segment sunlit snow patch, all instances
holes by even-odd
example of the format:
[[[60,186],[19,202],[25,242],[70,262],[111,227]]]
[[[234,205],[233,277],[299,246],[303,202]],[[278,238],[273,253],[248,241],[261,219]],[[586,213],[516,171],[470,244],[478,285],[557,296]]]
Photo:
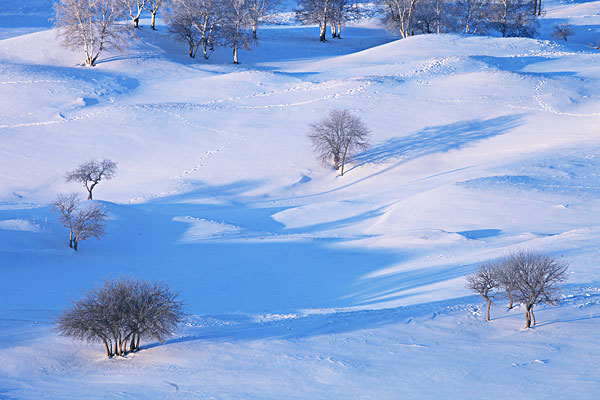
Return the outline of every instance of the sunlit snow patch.
[[[239,227],[222,222],[218,222],[189,216],[175,216],[172,221],[188,223],[190,227],[181,237],[180,242],[186,243],[210,239],[222,238],[243,231]]]

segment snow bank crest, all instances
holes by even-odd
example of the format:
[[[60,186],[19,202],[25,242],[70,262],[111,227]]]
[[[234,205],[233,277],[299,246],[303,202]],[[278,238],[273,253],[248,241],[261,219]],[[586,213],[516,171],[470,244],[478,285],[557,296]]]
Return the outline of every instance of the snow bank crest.
[[[190,226],[182,236],[179,242],[188,243],[204,240],[221,238],[225,238],[226,236],[238,233],[243,230],[239,227],[222,222],[220,222],[189,216],[178,216],[173,217],[173,221],[186,223],[190,225]]]

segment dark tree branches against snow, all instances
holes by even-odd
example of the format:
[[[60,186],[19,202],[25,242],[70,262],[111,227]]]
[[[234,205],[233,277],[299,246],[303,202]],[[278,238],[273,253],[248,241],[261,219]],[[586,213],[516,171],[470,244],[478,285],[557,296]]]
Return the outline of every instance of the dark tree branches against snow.
[[[108,217],[103,208],[95,204],[92,204],[82,208],[80,204],[79,196],[76,194],[69,194],[67,195],[58,195],[56,199],[52,204],[52,210],[59,213],[59,219],[69,230],[69,246],[77,252],[79,242],[89,238],[94,238],[98,239],[104,235],[105,231],[105,223]]]
[[[124,10],[118,0],[60,0],[54,5],[55,13],[55,25],[58,29],[58,35],[64,47],[74,50],[83,50],[85,54],[85,65],[94,66],[100,54],[106,49],[122,50],[128,36],[127,30],[119,21],[124,15]]]
[[[536,324],[535,317],[533,309],[536,304],[547,303],[552,304],[557,303],[560,286],[567,278],[568,262],[542,254],[530,251],[519,251],[521,252],[511,254],[507,260],[507,267],[514,270],[514,294],[515,300],[524,304],[526,308],[526,328],[530,328],[533,320],[533,325]]]
[[[414,21],[417,8],[420,0],[378,0],[380,11],[384,17],[384,21],[390,30],[398,32],[402,38],[406,38],[412,34],[414,26]]]
[[[494,292],[499,286],[499,283],[497,279],[497,273],[498,265],[488,262],[479,266],[479,269],[474,273],[465,277],[467,282],[466,286],[480,295],[486,300],[487,306],[487,321],[490,321],[490,307],[493,302]]]
[[[82,299],[72,303],[71,308],[63,311],[57,320],[57,329],[63,336],[91,342],[103,342],[107,357],[124,355],[128,352],[134,352],[140,350],[140,339],[154,339],[163,341],[172,333],[183,317],[182,309],[183,305],[165,283],[161,282],[152,283],[131,278],[122,278],[117,280],[107,280],[100,286],[84,295]]]
[[[65,176],[65,180],[68,182],[74,181],[75,182],[82,182],[88,193],[88,200],[92,200],[93,196],[93,190],[98,183],[102,180],[110,180],[115,176],[117,168],[117,163],[107,159],[100,161],[93,160],[80,164],[75,170],[68,172]]]
[[[345,164],[349,158],[359,152],[367,149],[369,144],[369,130],[359,117],[353,115],[347,110],[332,110],[327,117],[320,121],[310,124],[310,130],[307,136],[310,140],[317,157],[323,164],[328,165],[332,162],[335,169],[340,171],[340,175],[343,176]]]

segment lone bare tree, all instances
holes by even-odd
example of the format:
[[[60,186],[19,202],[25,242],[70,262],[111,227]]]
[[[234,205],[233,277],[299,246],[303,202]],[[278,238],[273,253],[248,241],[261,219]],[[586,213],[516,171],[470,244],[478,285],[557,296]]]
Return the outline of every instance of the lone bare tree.
[[[568,262],[532,251],[520,251],[509,256],[507,260],[508,268],[514,269],[514,285],[515,289],[514,294],[515,300],[524,304],[526,308],[526,328],[530,328],[533,320],[533,325],[537,324],[533,310],[535,304],[546,303],[553,304],[558,301],[558,295],[561,283],[567,279]]]
[[[160,8],[168,3],[169,0],[146,0],[145,5],[145,9],[148,10],[151,14],[151,29],[153,30],[157,29],[155,28],[156,20],[156,16]]]
[[[129,15],[132,20],[134,28],[139,28],[139,21],[141,14],[143,11],[147,0],[120,0],[120,1],[129,14]]]
[[[194,59],[198,50],[202,48],[204,58],[207,60],[212,52],[219,43],[219,39],[224,12],[224,5],[222,0],[172,0],[171,10],[167,15],[167,23],[169,27],[169,32],[178,40],[187,44],[189,49],[189,56]]]
[[[553,31],[551,35],[554,38],[558,40],[562,40],[567,41],[567,38],[575,33],[573,26],[569,24],[561,23],[563,24],[558,24],[554,26]]]
[[[65,195],[58,195],[56,199],[52,204],[52,210],[59,213],[59,219],[65,227],[69,229],[69,247],[77,251],[79,242],[92,237],[98,239],[104,235],[105,231],[105,223],[108,217],[107,213],[99,205],[93,204],[81,209],[79,197],[76,193]]]
[[[490,321],[490,307],[493,302],[493,297],[494,291],[501,285],[497,279],[497,265],[490,262],[480,265],[479,269],[475,273],[466,276],[466,286],[480,295],[487,301],[487,321]]]
[[[111,48],[120,50],[124,47],[128,33],[122,24],[117,23],[124,15],[124,8],[115,0],[60,0],[54,5],[55,13],[55,25],[58,29],[58,35],[64,47],[74,50],[83,50],[85,54],[85,66],[94,66],[99,56],[103,50]]]
[[[310,130],[307,135],[311,142],[317,157],[323,164],[328,164],[333,161],[333,166],[336,170],[340,170],[340,175],[343,176],[345,166],[347,159],[360,151],[364,151],[368,148],[369,130],[359,117],[353,115],[347,110],[332,110],[327,117],[320,121],[310,124]]]
[[[75,170],[68,172],[65,176],[65,180],[68,182],[74,181],[75,182],[82,182],[88,193],[88,200],[92,200],[93,196],[93,190],[98,183],[102,180],[110,180],[115,176],[117,168],[117,163],[107,159],[100,161],[93,160],[80,164]]]
[[[116,280],[106,280],[103,284],[85,294],[83,298],[73,303],[69,309],[63,311],[56,321],[58,330],[63,336],[91,342],[103,342],[108,357],[125,355],[128,351],[133,352],[139,350],[140,338],[163,340],[167,338],[181,321],[183,317],[182,308],[184,304],[177,299],[177,294],[173,293],[165,283],[159,282],[153,284],[148,281],[138,280],[131,278],[123,278]]]

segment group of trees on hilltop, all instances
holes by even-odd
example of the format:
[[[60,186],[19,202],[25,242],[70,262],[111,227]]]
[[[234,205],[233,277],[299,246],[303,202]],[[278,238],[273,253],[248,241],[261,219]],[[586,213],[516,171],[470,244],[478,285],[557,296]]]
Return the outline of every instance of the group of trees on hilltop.
[[[378,8],[388,28],[396,32],[403,38],[419,33],[440,33],[485,34],[491,31],[496,31],[504,37],[519,36],[532,37],[538,29],[537,12],[532,9],[532,0],[378,0]]]
[[[55,5],[55,19],[61,41],[65,47],[85,51],[85,65],[94,66],[101,51],[110,48],[121,51],[131,37],[133,28],[139,28],[139,21],[144,11],[152,14],[151,26],[154,30],[158,11],[163,11],[169,31],[175,39],[186,44],[192,59],[200,48],[205,59],[218,47],[230,47],[233,52],[233,62],[238,64],[238,49],[248,49],[258,40],[258,24],[269,20],[281,8],[282,0],[59,0]],[[327,41],[327,28],[331,27],[331,38],[341,38],[342,27],[348,22],[369,16],[379,16],[389,29],[404,38],[415,34],[452,32],[466,34],[484,34],[494,30],[504,37],[517,36],[531,37],[536,33],[538,26],[537,18],[541,9],[541,0],[490,0],[297,0],[295,11],[296,20],[304,24],[316,24],[319,28],[319,41]],[[122,23],[129,19],[133,25]]]
[[[233,52],[233,62],[238,64],[238,49],[248,50],[254,41],[258,39],[258,26],[274,12],[280,4],[280,0],[171,0],[171,8],[166,18],[170,33],[178,40],[187,44],[190,58],[195,58],[197,52],[201,47],[204,59],[208,59],[216,47],[230,47]]]

